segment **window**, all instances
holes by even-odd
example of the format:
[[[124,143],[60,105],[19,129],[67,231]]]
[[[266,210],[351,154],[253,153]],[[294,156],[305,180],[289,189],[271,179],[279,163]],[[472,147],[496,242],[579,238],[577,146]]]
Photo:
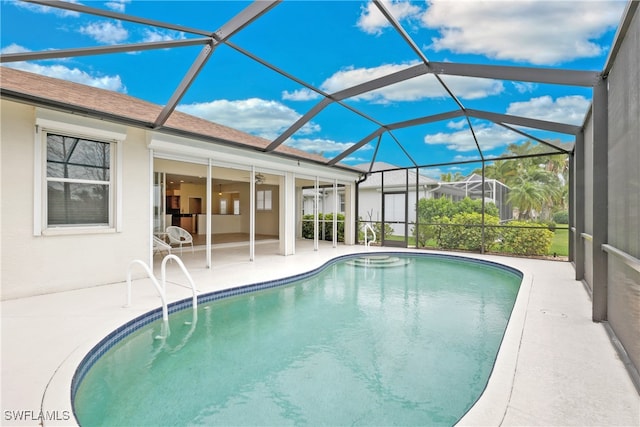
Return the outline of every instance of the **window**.
[[[113,178],[111,162],[112,156],[112,143],[58,134],[48,133],[46,139],[46,223],[47,227],[75,226],[110,226],[112,222],[112,184]]]
[[[120,167],[123,153],[119,144],[126,140],[127,131],[126,127],[105,121],[37,108],[35,121],[34,156],[34,196],[33,232],[35,236],[84,233],[121,232],[122,224],[122,171]]]
[[[227,200],[223,198],[224,199],[220,199],[220,214],[222,215],[226,215],[227,213]]]
[[[265,211],[266,210],[272,210],[272,190],[258,190],[256,200],[256,209],[260,211],[261,210]]]

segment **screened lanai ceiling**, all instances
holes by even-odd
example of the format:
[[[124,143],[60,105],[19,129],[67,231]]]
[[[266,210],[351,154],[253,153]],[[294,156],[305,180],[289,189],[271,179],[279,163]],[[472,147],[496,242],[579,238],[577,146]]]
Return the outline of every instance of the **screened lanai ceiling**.
[[[359,166],[382,162],[399,167],[431,166],[433,174],[473,170],[478,162],[524,154],[525,148],[537,145],[539,153],[569,153],[590,107],[594,86],[601,78],[618,25],[628,4],[620,1],[420,1],[256,1],[121,1],[102,2],[18,1],[2,2],[2,65],[117,91],[163,106],[152,127],[161,130],[172,113],[180,111],[268,139],[265,152],[284,146],[323,156],[327,165]]]

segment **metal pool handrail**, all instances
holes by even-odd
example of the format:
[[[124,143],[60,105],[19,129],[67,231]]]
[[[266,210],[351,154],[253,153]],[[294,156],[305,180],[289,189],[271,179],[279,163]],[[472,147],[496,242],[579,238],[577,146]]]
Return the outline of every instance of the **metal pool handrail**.
[[[365,247],[369,248],[370,244],[376,242],[376,234],[373,228],[369,223],[365,223],[365,232],[364,230],[365,238]],[[367,229],[371,230],[373,237],[371,241],[368,241],[368,236]]]
[[[141,265],[151,280],[159,295],[161,299],[162,305],[162,317],[164,321],[168,321],[168,311],[164,289],[164,287],[161,287],[157,280],[155,276],[147,264],[140,260],[132,260],[129,265],[127,277],[127,301],[125,307],[131,307],[131,285],[132,267],[136,264]]]
[[[168,308],[166,300],[166,264],[168,260],[175,259],[188,280],[192,290],[192,302],[194,313],[197,309],[197,290],[194,282],[181,259],[175,255],[169,254],[163,258],[161,269],[161,283],[159,283],[157,279],[147,264],[141,260],[134,260],[130,262],[127,277],[127,301],[125,307],[131,307],[131,285],[132,267],[136,264],[141,265],[151,280],[161,299],[162,305],[162,318],[164,322],[168,321]]]
[[[197,290],[194,282],[192,278],[181,259],[177,255],[170,254],[165,256],[162,262],[161,267],[161,281],[164,293],[166,293],[166,264],[169,259],[173,259],[177,262],[190,284],[192,291],[192,303],[194,312],[197,308]]]

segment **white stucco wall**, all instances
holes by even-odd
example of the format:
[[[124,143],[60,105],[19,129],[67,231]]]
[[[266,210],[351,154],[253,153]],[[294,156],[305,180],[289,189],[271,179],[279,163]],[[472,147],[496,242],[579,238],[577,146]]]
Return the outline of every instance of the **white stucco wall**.
[[[122,161],[117,167],[121,168],[123,181],[121,203],[122,215],[121,232],[34,236],[34,146],[36,111],[34,107],[2,99],[0,108],[1,114],[1,194],[2,204],[0,208],[1,229],[1,299],[7,299],[67,290],[121,281],[126,278],[128,262],[135,259],[149,260],[149,156],[146,148],[144,130],[128,129],[126,139],[118,148],[123,150]]]

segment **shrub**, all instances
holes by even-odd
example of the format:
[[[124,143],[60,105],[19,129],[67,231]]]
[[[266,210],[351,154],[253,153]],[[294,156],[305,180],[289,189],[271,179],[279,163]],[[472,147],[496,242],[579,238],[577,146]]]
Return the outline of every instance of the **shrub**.
[[[382,223],[380,222],[375,222],[373,225],[374,230],[376,234],[376,238],[377,242],[381,242],[383,237],[382,228]],[[387,239],[391,236],[393,235],[393,229],[389,224],[385,224],[385,226],[384,231],[385,229],[384,235]]]
[[[559,211],[554,214],[552,220],[557,224],[568,224],[569,222],[569,215],[568,211]]]
[[[324,216],[325,221],[327,221],[325,229],[325,236],[324,240],[333,241],[333,213],[329,213]],[[337,242],[344,242],[344,222],[345,218],[344,214],[337,213]]]
[[[411,230],[412,235],[415,237],[416,247],[426,247],[428,242],[435,239],[437,231],[436,226],[430,225],[425,225],[421,224],[418,226],[413,226]]]
[[[519,221],[510,221],[502,230],[502,243],[504,251],[520,255],[543,255],[547,254],[551,245],[554,234],[549,228],[513,228],[516,227],[531,227],[532,223]]]
[[[416,247],[425,247],[429,241],[435,240],[441,248],[455,248],[475,250],[465,246],[476,246],[475,240],[476,234],[481,237],[482,233],[481,228],[472,226],[481,224],[482,200],[467,197],[460,201],[454,203],[449,197],[442,197],[435,199],[419,199],[418,204],[418,217],[419,227],[412,227],[412,235],[416,238]],[[487,219],[499,216],[499,210],[493,202],[485,202],[485,214],[486,224],[490,224],[493,219]],[[472,214],[476,214],[466,219],[476,222],[465,224],[476,230],[463,232],[464,227],[449,224],[456,224],[454,218],[458,215]],[[492,244],[494,239],[492,230],[487,236],[488,227],[485,231],[485,238],[486,244]],[[463,221],[462,217],[458,217],[458,221]],[[465,241],[459,242],[460,237]],[[449,230],[443,235],[445,229]],[[477,249],[481,249],[478,244]],[[456,233],[455,229],[459,229]]]
[[[314,238],[313,231],[314,228],[313,219],[314,218],[313,214],[308,214],[303,216],[302,227],[302,237],[308,239],[312,239]]]
[[[451,219],[455,214],[464,213],[482,213],[482,200],[478,199],[472,199],[466,196],[462,201],[454,202],[447,197],[439,197],[441,198],[429,199],[423,198],[419,200],[417,209],[418,213],[418,218],[420,223],[431,223],[436,222],[434,218],[441,218],[446,217]],[[499,216],[499,212],[497,206],[491,202],[485,202],[485,215]]]
[[[319,224],[319,238],[322,240],[333,241],[333,213],[325,214],[319,213],[319,221],[325,220],[324,233],[323,235],[323,230],[322,223]],[[313,229],[314,231],[313,214],[308,214],[303,216],[302,229],[302,237],[308,239],[314,239]],[[337,217],[338,221],[337,225],[338,241],[340,242],[344,242],[344,215],[339,213]]]
[[[461,213],[454,215],[452,219],[442,218],[441,222],[440,230],[436,230],[436,234],[439,234],[438,242],[441,247],[447,249],[459,249],[475,251],[479,251],[482,249],[483,235],[483,227],[481,227],[482,217],[480,213],[473,212],[471,213]],[[484,235],[485,249],[488,249],[495,244],[498,234],[498,228],[493,226],[499,225],[499,217],[485,214],[484,218],[486,227],[484,227]]]

